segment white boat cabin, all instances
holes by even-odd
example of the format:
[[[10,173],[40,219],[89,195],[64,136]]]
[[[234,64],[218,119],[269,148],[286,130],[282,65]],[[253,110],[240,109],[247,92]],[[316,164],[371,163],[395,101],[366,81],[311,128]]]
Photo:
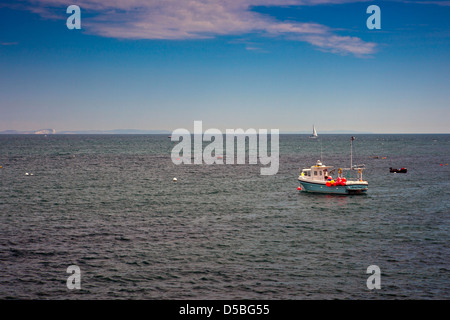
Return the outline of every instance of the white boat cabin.
[[[303,169],[301,173],[301,176],[309,180],[323,181],[327,180],[328,177],[333,166],[326,166],[322,164],[320,160],[318,160],[316,164],[317,165],[312,166],[308,169]]]

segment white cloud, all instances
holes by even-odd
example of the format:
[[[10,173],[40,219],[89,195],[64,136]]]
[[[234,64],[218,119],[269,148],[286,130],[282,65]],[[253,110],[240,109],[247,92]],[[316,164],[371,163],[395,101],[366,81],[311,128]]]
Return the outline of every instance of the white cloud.
[[[82,27],[86,32],[97,35],[107,37],[131,39],[198,39],[214,37],[222,35],[241,35],[255,33],[305,41],[320,49],[341,54],[353,54],[357,56],[369,55],[375,52],[376,44],[367,42],[355,37],[339,36],[328,27],[324,25],[314,23],[292,22],[281,21],[255,12],[250,9],[254,6],[313,5],[329,3],[338,4],[358,1],[354,0],[208,0],[81,0],[76,3],[90,16],[82,20]],[[67,7],[67,0],[31,0],[30,10],[39,14],[44,17],[53,17],[55,8],[61,9]]]
[[[329,51],[334,53],[345,54],[351,53],[357,56],[362,57],[374,53],[376,48],[376,44],[372,43],[368,43],[363,41],[359,38],[355,37],[332,35],[308,35],[303,37],[303,40],[325,51]]]

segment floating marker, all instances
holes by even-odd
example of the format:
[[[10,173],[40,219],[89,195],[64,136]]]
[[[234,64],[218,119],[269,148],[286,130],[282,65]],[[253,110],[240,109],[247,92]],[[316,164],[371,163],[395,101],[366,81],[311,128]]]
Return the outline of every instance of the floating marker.
[[[177,182],[177,178],[174,177],[173,180],[173,182]]]

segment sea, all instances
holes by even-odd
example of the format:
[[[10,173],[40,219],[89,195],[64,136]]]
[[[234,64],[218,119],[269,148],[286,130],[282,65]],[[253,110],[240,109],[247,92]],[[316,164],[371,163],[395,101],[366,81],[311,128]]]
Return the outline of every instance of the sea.
[[[260,175],[261,164],[173,164],[170,153],[176,144],[166,135],[0,135],[0,299],[159,300],[323,300],[450,299],[450,179],[450,134],[357,134],[353,144],[353,164],[365,164],[364,177],[369,183],[368,194],[341,196],[303,193],[297,190],[299,170],[315,164],[317,160],[336,168],[350,167],[350,134],[320,135],[318,139],[309,139],[308,135],[288,134],[279,136],[279,169],[276,175]],[[407,168],[407,173],[390,173],[390,168]],[[78,267],[79,272],[72,273],[70,266]]]

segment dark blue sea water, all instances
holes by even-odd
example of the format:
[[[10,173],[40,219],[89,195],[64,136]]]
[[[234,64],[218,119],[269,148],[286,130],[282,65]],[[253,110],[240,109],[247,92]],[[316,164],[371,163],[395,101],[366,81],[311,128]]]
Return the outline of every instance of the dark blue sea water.
[[[314,164],[320,157],[321,144],[323,163],[339,167],[348,167],[350,160],[350,135],[321,135],[319,140],[308,139],[306,135],[281,135],[280,140],[280,169],[275,176],[260,176],[260,165],[174,165],[169,157],[174,143],[164,135],[0,135],[0,280],[0,299],[356,299],[450,299],[449,190],[450,135],[358,135],[354,143],[354,163],[366,164],[365,178],[370,182],[368,195],[334,196],[299,193],[297,189],[299,169]],[[368,290],[366,268],[375,264],[381,269],[381,289]],[[70,264],[81,268],[81,290],[69,290],[66,284]],[[408,174],[389,174],[389,167],[407,167]]]

